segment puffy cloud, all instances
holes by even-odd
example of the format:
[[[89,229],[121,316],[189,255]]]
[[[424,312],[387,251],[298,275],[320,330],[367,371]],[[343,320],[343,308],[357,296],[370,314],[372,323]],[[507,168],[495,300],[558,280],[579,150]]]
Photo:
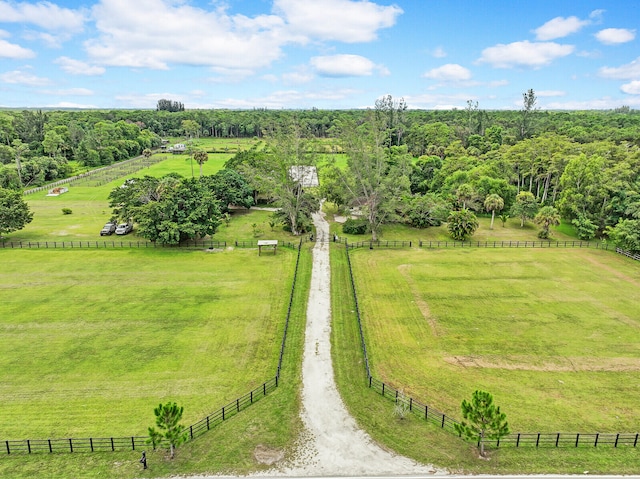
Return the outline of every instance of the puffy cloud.
[[[16,44],[13,44],[4,40],[0,40],[0,58],[20,59],[33,58],[35,54],[32,50],[24,48]]]
[[[105,68],[98,66],[94,66],[78,60],[63,56],[53,61],[60,66],[62,70],[70,74],[77,75],[85,75],[90,76],[101,75],[105,72]]]
[[[332,40],[350,43],[371,41],[377,39],[377,30],[394,26],[397,16],[403,13],[402,9],[396,5],[384,6],[368,1],[336,0],[315,0],[311,1],[289,0],[274,0],[274,12],[282,15],[292,32],[302,36],[320,40]]]
[[[484,49],[477,63],[486,63],[497,68],[511,68],[517,66],[533,68],[538,68],[548,65],[554,60],[572,54],[575,48],[573,45],[564,45],[553,42],[536,42],[523,41],[507,44],[500,44]]]
[[[546,41],[564,37],[576,32],[585,26],[591,23],[589,20],[581,20],[575,16],[565,18],[563,17],[556,17],[534,30],[537,40]]]
[[[49,1],[43,1],[35,3],[24,2],[20,3],[10,2],[0,0],[0,17],[3,22],[22,23],[26,23],[35,25],[47,30],[54,30],[78,32],[82,30],[86,17],[86,13],[83,9],[75,10],[61,7]]]
[[[71,88],[70,89],[48,90],[44,90],[40,92],[48,95],[65,96],[91,96],[95,94],[92,90],[84,88]]]
[[[627,80],[635,80],[636,78],[640,78],[640,57],[639,57],[629,63],[618,67],[602,67],[599,71],[600,76],[608,78]]]
[[[539,90],[535,91],[536,96],[541,97],[554,97],[565,96],[566,92],[565,91],[557,90]]]
[[[608,45],[612,45],[624,43],[631,41],[635,38],[635,30],[616,28],[608,28],[600,31],[595,34],[596,39],[602,43]]]
[[[223,8],[208,10],[191,6],[185,3],[162,0],[140,0],[133,2],[126,0],[101,0],[92,10],[100,36],[85,43],[86,50],[94,62],[105,65],[167,69],[169,64],[181,64],[218,67],[230,69],[254,69],[267,66],[281,56],[281,45],[293,40],[285,31],[284,20],[274,15],[261,15],[251,18],[241,15],[229,16]]]
[[[0,81],[11,84],[17,84],[31,86],[43,86],[49,84],[50,80],[46,78],[38,77],[28,72],[17,70],[13,71],[7,72],[0,75]]]
[[[340,54],[335,55],[312,57],[310,61],[311,65],[317,73],[322,76],[333,77],[345,77],[368,76],[372,75],[376,70],[381,71],[383,75],[388,71],[385,67],[377,65],[367,58],[358,55]]]
[[[640,82],[639,80],[635,80],[621,86],[621,91],[628,94],[636,95],[640,95]]]
[[[435,68],[423,74],[424,77],[441,81],[452,81],[456,82],[461,81],[465,81],[471,79],[471,72],[466,68],[457,64],[446,64],[440,67]]]

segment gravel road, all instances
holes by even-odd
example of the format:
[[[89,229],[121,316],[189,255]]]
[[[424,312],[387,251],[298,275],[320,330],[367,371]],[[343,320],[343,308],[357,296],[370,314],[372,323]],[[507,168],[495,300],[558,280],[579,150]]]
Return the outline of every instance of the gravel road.
[[[329,246],[329,226],[321,213],[316,213],[313,218],[318,240],[313,250],[313,262],[310,293],[308,303],[303,365],[302,417],[306,430],[294,460],[288,465],[268,471],[264,475],[279,476],[349,476],[437,474],[442,476],[447,471],[437,470],[432,466],[419,464],[407,458],[393,454],[374,443],[370,436],[358,428],[354,420],[348,413],[336,388],[330,350],[331,316]]]

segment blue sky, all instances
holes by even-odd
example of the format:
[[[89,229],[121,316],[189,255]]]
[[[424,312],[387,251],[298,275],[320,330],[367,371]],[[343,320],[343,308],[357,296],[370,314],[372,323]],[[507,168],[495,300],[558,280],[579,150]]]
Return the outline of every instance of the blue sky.
[[[0,107],[154,108],[160,98],[183,102],[187,108],[339,109],[368,107],[383,94],[405,99],[410,108],[435,109],[464,108],[470,99],[484,109],[521,109],[523,92],[533,87],[541,109],[610,109],[625,105],[640,109],[640,11],[633,1],[601,0],[537,0],[531,3],[518,0],[258,0],[102,0],[82,2],[59,0],[37,2],[0,0]]]

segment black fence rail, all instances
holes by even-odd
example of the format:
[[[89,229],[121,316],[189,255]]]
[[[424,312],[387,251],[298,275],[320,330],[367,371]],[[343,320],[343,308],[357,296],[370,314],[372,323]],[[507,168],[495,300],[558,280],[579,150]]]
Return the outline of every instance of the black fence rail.
[[[371,375],[365,339],[362,324],[357,293],[349,251],[350,247],[350,244],[345,243],[346,246],[345,251],[349,272],[351,287],[354,300],[354,311],[355,311],[358,324],[362,351],[363,355],[364,363],[368,380],[371,380]]]
[[[640,261],[640,254],[637,254],[626,251],[620,248],[616,248],[616,253],[626,256],[633,259],[637,261]]]
[[[267,395],[278,387],[279,381],[277,376],[265,382],[259,387],[240,397],[218,410],[202,419],[194,424],[188,427],[189,439],[193,439],[200,436],[213,427],[237,414]]]
[[[147,436],[125,436],[125,437],[91,438],[37,439],[15,440],[0,441],[0,452],[8,454],[57,453],[125,451],[134,450],[148,447]],[[274,377],[248,393],[238,398],[187,428],[189,439],[193,439],[245,409],[274,390],[278,387],[278,378]]]
[[[513,433],[498,440],[485,440],[485,445],[499,447],[552,447],[556,448],[565,447],[639,447],[640,433],[557,433]],[[406,395],[393,387],[369,375],[369,387],[384,397],[402,405],[406,411],[450,432],[458,434],[454,426],[460,422],[455,419]]]
[[[427,241],[419,240],[419,247],[426,248],[519,248],[589,248],[609,250],[610,244],[600,242],[578,241],[498,241],[485,241],[469,242],[447,241]]]
[[[401,248],[412,247],[415,242],[410,240],[410,241],[385,240],[367,241],[357,242],[353,243],[345,241],[344,242],[347,248],[353,249],[360,248],[367,248],[371,249],[378,248]],[[341,242],[339,238],[335,242]]]
[[[235,247],[242,248],[258,248],[258,240],[236,240],[234,243]],[[278,246],[294,249],[298,248],[299,245],[293,242],[289,242],[281,240],[278,240]]]
[[[298,245],[298,250],[292,283],[287,312],[280,350],[276,376],[276,381],[280,376],[284,354],[290,320],[297,280],[302,246],[303,241],[301,239]]]
[[[225,248],[227,244],[226,241],[188,241],[175,245],[167,245],[155,242],[147,241],[99,241],[22,241],[16,242],[4,241],[0,241],[0,248],[9,249],[100,249],[127,248],[134,249],[149,248],[168,249],[172,248],[195,249],[210,249]]]
[[[91,438],[83,438],[20,440],[13,440],[2,441],[1,448],[3,453],[10,454],[54,453],[116,451],[126,451],[133,450],[147,446],[146,441],[147,437],[133,436],[129,437]]]

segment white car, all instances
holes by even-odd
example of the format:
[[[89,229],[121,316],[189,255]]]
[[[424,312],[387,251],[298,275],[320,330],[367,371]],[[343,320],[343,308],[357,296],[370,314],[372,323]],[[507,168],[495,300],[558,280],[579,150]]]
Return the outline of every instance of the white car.
[[[125,235],[129,233],[133,230],[133,225],[130,223],[123,223],[118,225],[115,231],[116,235]]]

